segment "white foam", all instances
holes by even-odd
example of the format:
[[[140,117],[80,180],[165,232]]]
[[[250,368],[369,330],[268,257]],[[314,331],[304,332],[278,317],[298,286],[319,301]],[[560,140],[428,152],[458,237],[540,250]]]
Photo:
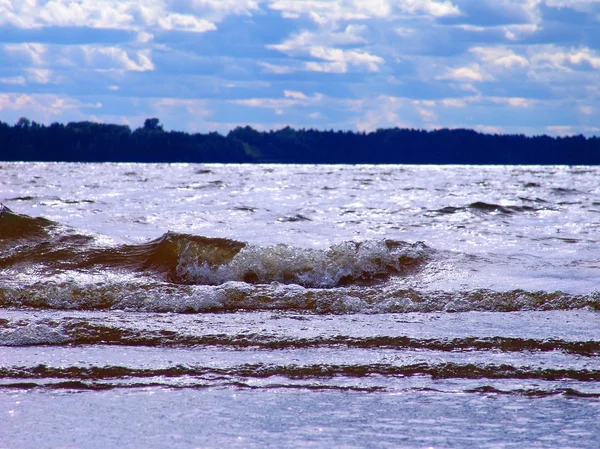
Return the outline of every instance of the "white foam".
[[[59,344],[67,342],[71,340],[71,338],[56,329],[44,324],[30,324],[14,329],[6,330],[0,333],[0,345],[5,346],[19,346],[53,344]]]
[[[360,243],[350,242],[343,242],[326,250],[299,248],[282,244],[265,247],[249,245],[244,248],[228,262],[222,265],[211,265],[203,261],[198,262],[198,257],[191,244],[187,243],[181,247],[177,269],[177,276],[187,283],[210,284],[220,284],[225,282],[246,280],[255,283],[268,283],[272,282],[291,283],[312,287],[324,288],[337,286],[344,281],[367,281],[379,276],[385,278],[394,273],[400,273],[407,269],[406,264],[422,262],[430,250],[422,244],[413,245],[397,242],[390,243],[384,240],[369,240]]]

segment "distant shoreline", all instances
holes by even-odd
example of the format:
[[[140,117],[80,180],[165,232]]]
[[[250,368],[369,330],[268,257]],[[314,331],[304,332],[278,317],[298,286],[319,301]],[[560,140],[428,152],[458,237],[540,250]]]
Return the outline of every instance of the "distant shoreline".
[[[143,127],[133,130],[127,125],[106,124],[91,122],[54,123],[47,126],[21,118],[14,126],[0,121],[0,161],[110,162],[179,162],[202,163],[282,163],[335,164],[421,164],[516,165],[600,165],[600,138],[579,136],[562,137],[485,134],[466,129],[441,129],[432,131],[392,128],[371,132],[300,130],[288,127],[275,131],[258,131],[248,126],[236,128],[224,136],[216,132],[190,134],[178,131],[165,131],[157,118],[146,119]]]

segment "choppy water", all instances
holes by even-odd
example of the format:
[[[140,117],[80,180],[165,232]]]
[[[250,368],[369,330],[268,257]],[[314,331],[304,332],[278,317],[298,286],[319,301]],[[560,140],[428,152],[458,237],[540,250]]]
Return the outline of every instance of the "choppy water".
[[[343,446],[352,447],[597,447],[600,435],[600,167],[337,166],[201,165],[0,163],[0,435],[6,435],[7,447],[108,447],[117,440],[125,447],[188,447]]]

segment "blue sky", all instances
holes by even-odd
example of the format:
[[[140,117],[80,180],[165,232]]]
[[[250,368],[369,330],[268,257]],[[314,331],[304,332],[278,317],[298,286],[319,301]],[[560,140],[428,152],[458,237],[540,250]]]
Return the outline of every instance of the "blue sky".
[[[146,117],[158,117],[167,129],[225,133],[237,125],[250,125],[258,129],[277,129],[288,125],[299,128],[366,130],[396,126],[415,128],[470,128],[485,132],[562,135],[575,134],[600,135],[600,0],[164,0],[0,0],[0,120],[13,124],[21,115],[42,123],[88,120],[141,126]]]

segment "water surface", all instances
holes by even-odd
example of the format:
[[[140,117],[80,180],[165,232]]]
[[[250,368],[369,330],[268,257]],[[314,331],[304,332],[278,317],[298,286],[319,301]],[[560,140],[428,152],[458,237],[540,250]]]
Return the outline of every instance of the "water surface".
[[[600,436],[600,315],[600,187],[597,167],[350,166],[139,164],[0,163],[0,383],[0,430],[8,447],[110,447],[118,440],[123,447],[313,447],[340,445],[351,447],[596,447]]]

